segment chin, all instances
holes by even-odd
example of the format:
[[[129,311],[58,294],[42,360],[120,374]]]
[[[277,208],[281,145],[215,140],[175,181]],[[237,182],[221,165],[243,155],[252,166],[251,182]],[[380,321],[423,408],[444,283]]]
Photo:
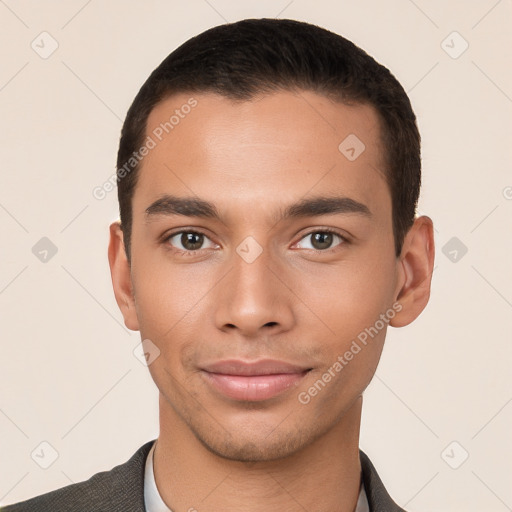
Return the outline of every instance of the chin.
[[[295,455],[319,437],[321,433],[295,427],[293,431],[284,431],[276,429],[268,435],[256,431],[230,434],[222,429],[218,430],[210,429],[208,433],[194,432],[196,437],[207,450],[220,457],[229,460],[243,462],[268,462],[283,459]]]

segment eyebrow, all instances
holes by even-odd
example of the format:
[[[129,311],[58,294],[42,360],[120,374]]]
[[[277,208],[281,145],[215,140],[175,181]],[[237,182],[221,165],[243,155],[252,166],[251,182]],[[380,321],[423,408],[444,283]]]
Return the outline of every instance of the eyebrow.
[[[372,214],[369,208],[364,204],[348,197],[332,197],[319,196],[307,199],[303,199],[288,206],[279,212],[275,222],[286,219],[337,214],[357,214],[371,219]],[[178,215],[190,217],[209,218],[221,220],[220,214],[214,204],[208,201],[193,197],[180,197],[169,195],[164,195],[152,203],[145,211],[146,223],[153,217],[162,215],[167,216]]]

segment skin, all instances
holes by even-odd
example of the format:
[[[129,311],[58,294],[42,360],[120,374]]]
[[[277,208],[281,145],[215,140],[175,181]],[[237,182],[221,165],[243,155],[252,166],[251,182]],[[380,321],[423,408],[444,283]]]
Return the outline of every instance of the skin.
[[[407,325],[419,315],[428,303],[434,258],[433,224],[428,216],[417,217],[407,235],[399,259],[394,254],[390,192],[384,180],[378,116],[372,106],[339,104],[312,92],[285,91],[238,103],[211,93],[193,94],[199,104],[144,158],[133,199],[133,222],[130,265],[123,247],[123,234],[118,221],[110,226],[109,258],[115,295],[127,327],[141,332],[141,340],[150,339],[161,353],[148,367],[160,393],[160,431],[154,457],[155,480],[162,498],[174,512],[193,510],[224,511],[354,511],[359,491],[361,470],[358,451],[362,396],[377,367],[386,334],[386,325],[306,404],[299,403],[298,394],[309,389],[350,347],[353,340],[395,304],[402,307],[388,323],[396,328]],[[213,390],[200,370],[206,363],[226,359],[260,360],[268,357],[311,368],[299,383],[273,398],[259,402],[232,400]],[[346,196],[366,205],[372,214],[345,213],[278,219],[278,215],[290,204],[315,196]],[[180,215],[146,215],[144,211],[164,194],[212,201],[221,220]],[[158,103],[148,119],[148,134],[191,97],[182,93]],[[349,134],[356,134],[366,148],[355,161],[349,161],[337,148]],[[180,231],[198,231],[206,235],[197,253],[187,254],[179,236],[169,237]],[[263,252],[250,264],[235,250],[248,235],[256,240]],[[348,241],[333,235],[331,247],[318,249],[311,235],[329,227]]]

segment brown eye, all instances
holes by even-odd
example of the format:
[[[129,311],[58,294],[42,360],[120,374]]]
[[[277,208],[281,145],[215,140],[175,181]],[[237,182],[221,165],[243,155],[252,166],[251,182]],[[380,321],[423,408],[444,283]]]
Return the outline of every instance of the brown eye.
[[[215,246],[204,234],[192,231],[181,231],[170,236],[166,241],[178,251],[186,252],[190,252],[206,248],[211,248]]]
[[[196,250],[200,249],[202,245],[204,240],[204,235],[197,233],[183,233],[181,236],[180,241],[183,247],[188,250]]]
[[[325,251],[347,242],[346,238],[336,233],[324,230],[317,230],[309,233],[300,240],[299,244],[299,248],[311,249],[321,251]]]
[[[333,241],[333,234],[326,232],[318,232],[312,234],[311,242],[313,247],[320,250],[324,249],[328,249],[331,245]]]

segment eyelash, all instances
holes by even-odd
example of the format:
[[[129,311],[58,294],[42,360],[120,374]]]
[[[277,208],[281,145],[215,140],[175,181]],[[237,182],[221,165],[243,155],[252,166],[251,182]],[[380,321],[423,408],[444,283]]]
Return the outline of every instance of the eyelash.
[[[168,249],[179,254],[190,256],[196,255],[196,254],[205,249],[189,250],[184,250],[174,247],[169,244],[170,239],[177,235],[188,233],[189,234],[197,234],[202,235],[207,238],[209,238],[205,233],[199,230],[183,230],[183,229],[164,236],[162,243],[167,246]],[[317,249],[305,249],[309,251],[314,251],[317,253],[330,253],[339,249],[339,247],[350,243],[350,240],[345,236],[333,229],[329,228],[323,228],[310,231],[306,233],[300,238],[299,242],[310,235],[317,233],[330,233],[340,238],[341,242],[334,247],[323,250]]]

